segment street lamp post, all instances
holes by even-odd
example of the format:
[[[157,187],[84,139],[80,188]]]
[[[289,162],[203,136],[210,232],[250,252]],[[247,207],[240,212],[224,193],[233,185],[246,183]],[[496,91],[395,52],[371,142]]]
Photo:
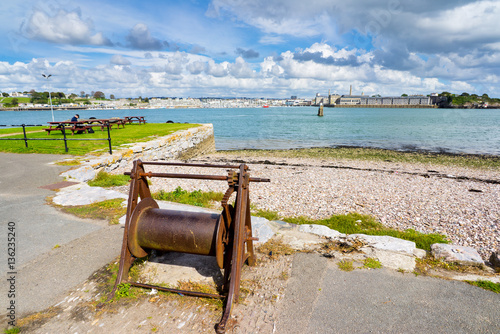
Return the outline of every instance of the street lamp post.
[[[51,98],[50,85],[49,86],[49,98],[51,110],[52,117],[52,121],[54,122],[54,118],[53,109]],[[49,75],[42,74],[43,77],[47,79],[47,83],[48,81],[48,79],[53,75],[49,74]]]

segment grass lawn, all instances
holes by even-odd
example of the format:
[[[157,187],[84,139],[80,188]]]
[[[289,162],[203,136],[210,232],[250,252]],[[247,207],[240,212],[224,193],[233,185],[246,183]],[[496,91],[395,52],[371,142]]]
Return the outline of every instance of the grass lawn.
[[[16,141],[8,140],[0,140],[0,152],[23,153],[58,154],[83,155],[94,150],[103,150],[105,153],[108,149],[108,140],[94,141],[68,141],[69,152],[65,153],[64,141],[60,140],[41,141],[37,140],[28,141],[28,148],[26,148],[23,140]],[[146,124],[128,124],[123,128],[111,130],[111,142],[114,149],[123,144],[136,142],[153,140],[155,138],[167,135],[177,131],[199,126],[198,124],[162,123],[148,123]],[[88,139],[107,138],[107,130],[101,131],[99,127],[94,127],[94,134],[76,134],[72,136],[70,131],[66,132],[68,139]],[[27,133],[27,138],[63,138],[62,132],[52,132],[49,136],[44,132]],[[22,133],[22,128],[12,128],[7,129],[0,129],[0,134],[11,133]],[[45,128],[46,127],[30,127],[25,129],[28,132]],[[0,138],[23,138],[22,134]]]
[[[30,103],[30,98],[28,97],[5,97],[0,102],[6,104],[10,104],[14,98],[18,100],[18,103]]]

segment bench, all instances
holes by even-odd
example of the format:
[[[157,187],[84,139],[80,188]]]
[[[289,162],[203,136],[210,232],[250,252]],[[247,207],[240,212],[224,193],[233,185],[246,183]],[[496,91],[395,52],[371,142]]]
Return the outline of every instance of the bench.
[[[69,127],[64,127],[64,130],[68,130],[72,132],[72,135],[74,135],[75,131],[83,131],[86,133],[88,133],[88,129],[92,127],[90,126],[73,126]],[[54,127],[56,128],[49,127],[51,128],[46,128],[43,130],[47,131],[47,134],[50,135],[50,132],[53,131],[59,131],[63,132],[63,128],[61,127]]]
[[[110,126],[110,130],[112,129],[114,124],[116,124],[118,129],[119,128],[121,124],[122,128],[124,128],[126,123],[125,120],[121,119],[106,119],[100,120],[102,119],[98,119],[96,120],[90,120],[85,122],[87,122],[86,126],[93,127],[100,127],[102,132],[106,127],[107,129],[107,124],[108,122]]]
[[[124,119],[124,121],[129,123],[130,124],[134,122],[138,122],[140,124],[145,124],[146,122],[145,117],[143,116],[125,116]]]

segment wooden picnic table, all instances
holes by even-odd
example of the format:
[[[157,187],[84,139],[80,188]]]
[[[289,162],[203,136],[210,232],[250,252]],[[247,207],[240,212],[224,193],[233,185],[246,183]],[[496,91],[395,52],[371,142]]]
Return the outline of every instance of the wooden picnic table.
[[[91,119],[85,120],[83,121],[88,123],[87,124],[94,126],[101,126],[101,130],[105,129],[108,122],[110,125],[110,130],[115,123],[119,129],[120,125],[124,128],[127,121],[123,119],[117,118],[111,118],[109,119]],[[98,123],[98,125],[93,125],[93,123]]]
[[[138,122],[139,124],[143,123],[144,125],[146,122],[145,117],[143,116],[126,116],[125,115],[124,120],[130,124],[133,122]]]
[[[73,136],[75,131],[83,131],[87,133],[88,133],[88,129],[92,127],[91,126],[85,125],[85,121],[60,121],[58,122],[46,122],[49,124],[49,128],[47,128],[43,129],[48,132],[46,133],[49,135],[51,131],[63,131],[63,127],[64,125],[64,130],[70,130]]]
[[[93,127],[100,127],[102,132],[106,127],[109,122],[110,130],[115,123],[118,129],[121,125],[123,129],[126,123],[125,119],[113,118],[110,119],[88,119],[76,121],[68,121],[48,122],[49,128],[44,128],[48,135],[53,131],[63,131],[63,124],[65,130],[70,130],[74,136],[75,131],[83,131],[86,133]]]

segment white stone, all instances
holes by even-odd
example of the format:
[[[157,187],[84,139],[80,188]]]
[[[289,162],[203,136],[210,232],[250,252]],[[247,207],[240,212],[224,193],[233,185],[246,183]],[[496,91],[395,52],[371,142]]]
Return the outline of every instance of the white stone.
[[[328,228],[327,226],[314,224],[302,224],[304,225],[299,225],[298,230],[302,232],[310,233],[334,239],[337,238],[341,237],[345,237],[345,234],[343,234],[335,230]]]
[[[427,252],[425,250],[417,248],[415,248],[414,252],[414,256],[421,259],[426,257],[427,256]]]
[[[53,203],[64,206],[85,205],[111,199],[118,198],[125,198],[126,200],[127,196],[123,194],[116,191],[110,190],[105,189],[100,187],[91,187],[85,184],[83,184],[78,186],[78,188],[68,187],[58,192],[56,196],[53,199]]]
[[[252,231],[253,237],[255,237],[259,239],[258,241],[255,241],[255,243],[260,244],[262,244],[266,242],[270,239],[275,235],[275,233],[271,228],[269,225],[269,221],[265,218],[252,216],[251,218],[252,224]]]
[[[152,149],[156,149],[160,147],[160,143],[159,140],[153,140],[146,143],[146,149],[148,150]]]
[[[82,166],[82,167],[75,169],[69,170],[61,174],[61,176],[76,180],[81,182],[85,182],[92,179],[96,176],[96,170],[91,166]]]
[[[309,233],[301,232],[297,230],[284,230],[280,233],[277,233],[275,237],[281,238],[284,243],[295,249],[299,250],[303,250],[315,248],[320,244],[324,243],[325,239],[317,235]]]
[[[384,267],[397,270],[403,270],[407,272],[411,272],[414,271],[416,264],[415,257],[406,254],[393,251],[374,248],[366,246],[360,249],[364,253],[369,257],[372,257],[378,259],[382,265]]]
[[[353,234],[348,236],[348,239],[359,239],[365,242],[369,245],[375,248],[383,250],[387,250],[397,252],[401,252],[413,256],[416,248],[415,242],[410,241],[392,237],[388,236],[375,236],[360,234]]]
[[[115,163],[111,165],[110,166],[105,168],[105,171],[108,172],[109,172],[119,167],[120,164],[119,163]]]
[[[456,275],[451,277],[452,280],[466,281],[476,281],[480,280],[485,281],[489,281],[493,283],[500,283],[500,276],[485,276],[473,274],[467,274],[463,275]]]
[[[138,145],[137,145],[135,146],[134,146],[131,148],[134,154],[135,153],[139,153],[143,151],[143,147]]]
[[[456,262],[464,264],[473,264],[471,265],[485,264],[478,252],[474,248],[463,246],[458,245],[442,244],[432,244],[431,248],[433,256],[437,259],[443,258],[447,262]]]

